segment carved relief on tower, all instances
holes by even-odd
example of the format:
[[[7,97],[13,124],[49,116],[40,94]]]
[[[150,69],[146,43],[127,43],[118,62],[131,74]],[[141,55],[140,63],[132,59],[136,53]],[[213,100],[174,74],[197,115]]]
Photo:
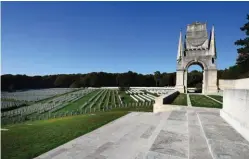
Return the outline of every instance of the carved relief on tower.
[[[208,35],[206,25],[206,23],[202,23],[196,22],[192,24],[187,26],[186,41],[186,48],[187,50],[192,49],[207,49],[208,47]]]
[[[185,55],[186,53],[186,57],[193,57],[204,56],[208,56],[209,54],[209,50],[190,50],[186,51]]]

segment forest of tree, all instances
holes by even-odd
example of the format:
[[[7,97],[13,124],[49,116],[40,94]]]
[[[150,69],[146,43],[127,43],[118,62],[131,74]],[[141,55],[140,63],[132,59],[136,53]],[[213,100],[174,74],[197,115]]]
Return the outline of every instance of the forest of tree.
[[[86,87],[119,86],[123,87],[138,86],[154,87],[157,86],[161,87],[164,86],[175,86],[176,78],[176,72],[170,73],[161,73],[157,71],[153,74],[143,75],[135,72],[129,71],[124,73],[116,73],[94,72],[86,74],[61,74],[55,75],[37,76],[17,75],[13,75],[7,74],[1,76],[1,89],[4,91],[10,91],[24,89],[33,89],[48,88],[52,88],[56,87],[63,88],[69,87],[73,88]],[[202,83],[202,72],[194,70],[188,73],[188,87],[195,87],[197,85]]]
[[[50,88],[59,87],[74,87],[72,88],[81,87],[91,87],[114,86],[120,86],[124,87],[135,86],[144,86],[148,87],[163,86],[174,86],[176,79],[176,73],[161,73],[157,71],[159,74],[155,82],[155,75],[151,74],[145,75],[136,73],[136,72],[129,71],[124,73],[116,73],[94,72],[86,74],[62,74],[58,75],[38,76],[15,75],[5,74],[7,75],[2,75],[1,80],[2,86],[2,90],[9,91],[13,90],[28,89]],[[193,71],[188,74],[188,79],[189,86],[194,86],[198,83],[202,83],[202,73],[197,71]]]
[[[148,87],[161,86],[175,86],[176,78],[176,73],[161,73],[157,71],[153,74],[149,74],[145,75],[136,73],[136,72],[129,71],[124,73],[116,73],[94,72],[86,74],[65,74],[55,75],[37,76],[15,75],[6,74],[1,76],[1,90],[6,91],[10,91],[24,89],[38,89],[42,88],[67,87],[74,87],[72,88],[81,87],[121,86],[123,87],[136,86],[144,86]],[[237,40],[234,44],[241,47],[237,50],[238,52],[238,57],[235,65],[228,68],[224,70],[218,70],[218,79],[228,79],[249,78],[249,15],[247,15],[247,23],[239,29],[247,34],[244,39]],[[202,83],[202,72],[197,71],[193,71],[188,74],[188,87],[196,87]]]

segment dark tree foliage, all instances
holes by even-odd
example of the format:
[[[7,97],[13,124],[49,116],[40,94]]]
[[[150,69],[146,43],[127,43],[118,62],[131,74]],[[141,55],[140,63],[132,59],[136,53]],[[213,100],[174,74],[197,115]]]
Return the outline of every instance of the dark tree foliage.
[[[9,91],[31,89],[54,88],[65,88],[72,87],[70,88],[89,87],[115,86],[117,87],[128,88],[132,86],[156,87],[155,76],[152,74],[147,74],[145,75],[136,73],[136,72],[129,71],[124,73],[116,73],[94,72],[86,74],[64,74],[41,76],[37,76],[15,75],[1,75],[1,89],[4,91]],[[156,78],[158,81],[157,85],[161,87],[168,86],[175,86],[176,78],[176,72],[172,73],[161,73],[160,78]],[[189,78],[188,80],[191,84],[193,88],[197,83],[201,83],[201,79],[202,73],[197,71],[193,71],[188,74]]]
[[[122,91],[126,91],[130,89],[129,87],[119,87],[119,90]]]
[[[189,87],[196,87],[197,84],[202,83],[203,79],[203,73],[199,71],[195,70],[191,71],[189,74],[188,72],[187,85]]]
[[[161,78],[161,74],[160,71],[156,71],[155,73],[154,71],[154,79],[156,83],[156,86],[158,86],[158,82],[159,83]]]
[[[236,45],[241,47],[237,49],[238,55],[239,53],[237,60],[237,64],[240,64],[248,60],[249,56],[249,15],[247,15],[247,23],[239,29],[244,32],[245,32],[246,36],[244,39],[240,39],[235,42],[235,46]]]
[[[70,88],[79,88],[80,87],[80,83],[78,79],[77,81],[73,82],[70,86]]]
[[[248,78],[249,76],[249,15],[247,15],[247,23],[243,25],[240,29],[240,30],[245,32],[246,36],[244,39],[237,40],[234,44],[241,47],[237,49],[238,55],[238,57],[235,65],[228,68],[229,69],[222,70],[218,72],[218,77],[220,77],[222,79],[231,79]]]

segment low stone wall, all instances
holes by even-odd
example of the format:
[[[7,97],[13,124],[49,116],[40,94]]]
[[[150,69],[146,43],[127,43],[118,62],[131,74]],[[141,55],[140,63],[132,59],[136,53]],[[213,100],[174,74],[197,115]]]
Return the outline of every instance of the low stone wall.
[[[220,79],[219,82],[219,88],[220,90],[231,89],[249,89],[249,78],[246,78],[242,79],[230,80],[226,80]]]
[[[176,98],[179,93],[179,91],[173,90],[175,91],[170,91],[170,92],[164,95],[162,95],[159,97],[155,98],[155,104],[153,106],[153,111],[154,113],[166,111],[166,110],[171,107],[167,107],[171,105],[169,104]]]
[[[225,89],[223,93],[223,108],[220,112],[221,117],[225,120],[239,132],[243,137],[249,141],[249,89]]]
[[[167,95],[163,98],[163,104],[171,104],[174,100],[179,94],[179,91],[173,91],[173,92]]]

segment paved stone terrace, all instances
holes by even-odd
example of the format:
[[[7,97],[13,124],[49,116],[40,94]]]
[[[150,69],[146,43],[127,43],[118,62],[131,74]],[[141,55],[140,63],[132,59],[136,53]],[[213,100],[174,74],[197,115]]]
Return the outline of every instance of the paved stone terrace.
[[[194,108],[189,108],[181,107],[176,110],[160,113],[151,113],[133,112],[106,125],[92,132],[82,136],[52,150],[38,157],[40,159],[70,159],[126,159],[174,159],[249,159],[249,143],[220,117],[218,109]]]

